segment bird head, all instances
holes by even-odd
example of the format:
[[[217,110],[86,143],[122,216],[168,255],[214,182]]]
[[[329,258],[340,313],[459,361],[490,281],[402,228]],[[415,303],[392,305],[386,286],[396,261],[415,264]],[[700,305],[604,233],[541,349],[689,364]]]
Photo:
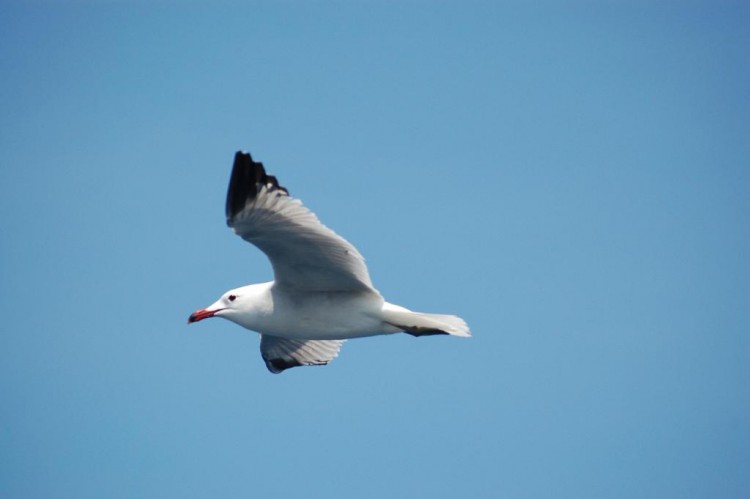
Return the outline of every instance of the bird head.
[[[219,316],[219,317],[231,315],[233,311],[237,310],[242,295],[240,294],[239,290],[230,290],[225,293],[213,304],[203,309],[198,310],[188,317],[188,323],[193,323],[212,317]]]

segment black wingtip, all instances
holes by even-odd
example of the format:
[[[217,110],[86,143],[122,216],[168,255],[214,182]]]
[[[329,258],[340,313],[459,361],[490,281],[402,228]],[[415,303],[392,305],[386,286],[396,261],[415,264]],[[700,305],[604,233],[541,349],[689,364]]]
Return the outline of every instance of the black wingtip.
[[[235,156],[227,194],[226,207],[225,214],[229,223],[234,217],[238,213],[245,207],[246,203],[256,197],[261,187],[265,185],[269,187],[269,190],[280,190],[287,194],[289,192],[284,188],[279,185],[277,179],[273,176],[267,175],[262,163],[254,161],[249,153],[238,151]]]
[[[301,366],[301,364],[297,362],[279,358],[275,359],[264,359],[266,364],[267,369],[274,374],[278,374],[290,368]]]
[[[288,369],[303,366],[323,366],[328,365],[329,361],[310,363],[301,363],[292,359],[274,358],[276,359],[269,359],[263,358],[267,368],[271,373],[278,374]]]

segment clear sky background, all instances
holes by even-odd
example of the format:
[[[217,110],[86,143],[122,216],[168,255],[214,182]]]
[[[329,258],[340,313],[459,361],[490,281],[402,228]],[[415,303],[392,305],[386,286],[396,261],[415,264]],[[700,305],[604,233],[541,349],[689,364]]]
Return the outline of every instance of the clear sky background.
[[[250,497],[403,498],[747,498],[750,494],[750,6],[740,1],[546,2],[366,2],[123,2],[0,2],[0,317],[0,496],[5,498]],[[233,153],[247,149],[297,197],[365,254],[375,284],[389,300],[417,310],[460,314],[471,324],[474,338],[390,336],[349,341],[333,364],[271,375],[259,356],[257,335],[221,319],[188,326],[186,317],[230,288],[273,278],[265,256],[226,229],[223,208]]]

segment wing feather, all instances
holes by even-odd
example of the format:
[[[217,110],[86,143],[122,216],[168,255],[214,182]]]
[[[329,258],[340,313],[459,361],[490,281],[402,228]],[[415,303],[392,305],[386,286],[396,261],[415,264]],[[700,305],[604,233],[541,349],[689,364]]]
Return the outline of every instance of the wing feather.
[[[237,152],[229,184],[226,207],[227,224],[243,239],[255,245],[265,253],[273,266],[276,284],[289,289],[304,291],[374,291],[363,257],[354,246],[321,223],[312,212],[302,205],[301,201],[290,197],[287,190],[279,185],[276,178],[266,174],[263,164],[253,161],[249,153]]]
[[[279,373],[291,367],[314,365],[325,365],[336,358],[344,340],[296,340],[271,336],[263,334],[261,338],[260,350],[267,367],[272,373]]]

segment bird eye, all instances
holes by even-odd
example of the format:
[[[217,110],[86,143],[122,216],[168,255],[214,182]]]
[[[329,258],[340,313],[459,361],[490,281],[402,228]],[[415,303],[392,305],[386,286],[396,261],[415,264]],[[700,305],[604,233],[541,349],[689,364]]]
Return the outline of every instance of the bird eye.
[[[234,296],[233,294],[228,296],[229,301],[233,302],[237,298],[235,294]]]

